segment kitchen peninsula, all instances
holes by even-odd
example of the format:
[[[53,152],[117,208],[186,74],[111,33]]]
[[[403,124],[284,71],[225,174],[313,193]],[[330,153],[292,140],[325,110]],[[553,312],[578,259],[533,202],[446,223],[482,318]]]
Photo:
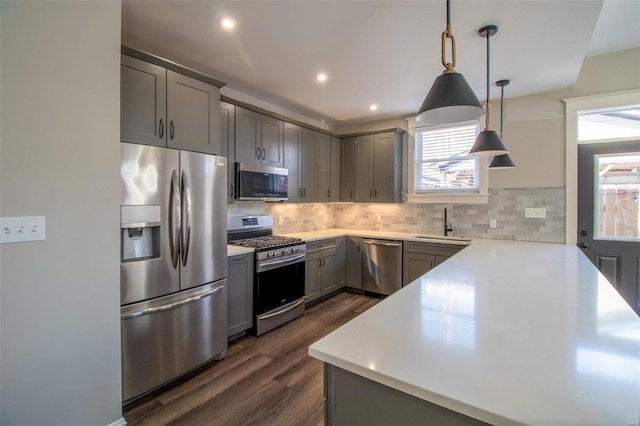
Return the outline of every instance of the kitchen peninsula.
[[[640,419],[640,319],[576,246],[479,239],[449,260],[311,346],[308,354],[325,362],[326,424],[415,424],[418,419],[433,418],[439,424],[492,424],[637,425]]]

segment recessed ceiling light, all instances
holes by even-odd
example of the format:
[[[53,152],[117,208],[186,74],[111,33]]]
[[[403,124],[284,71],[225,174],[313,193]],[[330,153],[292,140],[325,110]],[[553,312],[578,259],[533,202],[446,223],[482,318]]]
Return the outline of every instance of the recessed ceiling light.
[[[375,104],[371,104],[373,105],[370,105],[369,109],[372,111],[376,111],[378,108],[379,107]]]
[[[323,73],[318,73],[316,79],[317,77],[317,81],[322,83],[326,82],[328,77],[327,74]]]
[[[225,18],[221,21],[221,25],[223,29],[230,31],[234,29],[235,29],[236,25],[235,21],[233,19],[229,18]]]

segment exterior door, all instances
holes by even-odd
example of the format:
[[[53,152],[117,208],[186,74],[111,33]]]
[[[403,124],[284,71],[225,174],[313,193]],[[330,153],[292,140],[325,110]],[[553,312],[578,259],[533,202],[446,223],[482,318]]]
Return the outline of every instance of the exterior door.
[[[640,315],[640,224],[639,220],[640,158],[640,141],[628,142],[584,144],[578,146],[578,245],[587,256],[624,298],[635,311]]]

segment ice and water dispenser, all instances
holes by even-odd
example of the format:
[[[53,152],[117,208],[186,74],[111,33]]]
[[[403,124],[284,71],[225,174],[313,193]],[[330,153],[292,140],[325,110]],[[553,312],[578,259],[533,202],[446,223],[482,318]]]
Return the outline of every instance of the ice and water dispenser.
[[[159,204],[149,206],[121,206],[121,262],[128,262],[159,258],[161,254],[161,228],[160,224],[161,220]]]

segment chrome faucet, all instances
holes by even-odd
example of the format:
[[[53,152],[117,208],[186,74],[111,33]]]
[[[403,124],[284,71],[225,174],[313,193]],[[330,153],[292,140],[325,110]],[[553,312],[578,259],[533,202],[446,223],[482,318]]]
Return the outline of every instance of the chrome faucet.
[[[444,208],[444,236],[449,236],[453,231],[452,224],[447,221],[447,208]]]

